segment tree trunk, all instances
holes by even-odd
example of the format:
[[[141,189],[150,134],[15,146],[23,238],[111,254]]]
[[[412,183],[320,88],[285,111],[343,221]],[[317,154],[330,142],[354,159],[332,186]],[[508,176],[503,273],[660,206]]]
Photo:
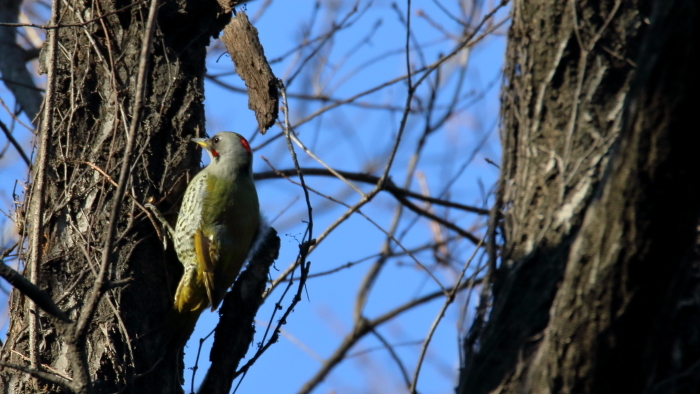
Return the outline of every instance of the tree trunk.
[[[465,342],[466,360],[460,375],[459,393],[609,393],[691,393],[699,390],[700,331],[696,322],[700,315],[696,237],[700,196],[696,136],[687,127],[696,124],[694,104],[698,89],[697,63],[700,8],[693,0],[657,1],[578,1],[558,3],[516,0],[513,4],[513,22],[509,35],[503,114],[503,163],[500,184],[504,242],[499,270],[493,276],[492,301],[488,323],[474,325]]]
[[[199,154],[189,139],[204,133],[203,85],[206,49],[212,35],[217,35],[227,20],[216,1],[176,1],[160,2],[141,110],[124,200],[119,218],[108,278],[112,286],[101,299],[88,330],[86,346],[90,374],[97,392],[120,392],[128,386],[131,392],[156,393],[181,392],[182,360],[164,359],[165,323],[172,308],[172,296],[182,269],[171,247],[165,253],[152,223],[139,205],[151,199],[171,220],[193,169],[198,168]],[[43,218],[40,241],[42,254],[38,284],[76,322],[98,274],[116,188],[132,118],[140,56],[149,9],[149,2],[97,1],[70,0],[62,3],[58,24],[76,26],[56,28],[57,36],[53,121],[43,133],[48,133],[46,186],[43,195],[37,195],[34,187],[28,190],[25,207],[34,199],[44,198],[44,211],[25,212],[26,217],[41,214]],[[0,362],[26,366],[31,356],[30,302],[15,289],[11,296],[11,320]],[[39,320],[38,338],[39,358],[44,370],[72,377],[65,338],[42,310]],[[4,393],[57,392],[58,387],[9,368],[1,368],[0,387]],[[41,56],[45,70],[52,66],[46,56]],[[32,277],[28,265],[24,275]]]

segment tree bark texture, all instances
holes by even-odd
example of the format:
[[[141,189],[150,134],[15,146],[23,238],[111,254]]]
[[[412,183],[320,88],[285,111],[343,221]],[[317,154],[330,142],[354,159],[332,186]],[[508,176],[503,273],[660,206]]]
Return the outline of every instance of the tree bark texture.
[[[128,182],[117,230],[109,278],[113,283],[128,278],[128,284],[110,288],[102,299],[90,325],[86,343],[90,374],[97,392],[129,392],[160,393],[181,392],[182,361],[163,359],[168,331],[164,324],[172,310],[172,295],[183,270],[171,247],[165,251],[152,223],[140,206],[149,199],[173,219],[187,181],[199,164],[199,153],[189,138],[204,135],[203,85],[206,49],[211,37],[217,35],[228,19],[215,1],[176,1],[160,2],[143,103]],[[63,2],[59,25],[81,24],[59,28],[55,71],[56,91],[47,166],[47,185],[43,196],[35,195],[30,187],[26,200],[45,198],[44,212],[22,212],[26,216],[43,215],[41,246],[43,254],[39,284],[74,322],[93,285],[99,268],[104,240],[128,135],[145,26],[149,8],[148,2],[70,0]],[[11,296],[11,318],[7,340],[0,356],[0,361],[20,365],[29,365],[29,300],[15,289]],[[44,370],[71,377],[65,340],[42,311],[38,333],[39,357]],[[57,387],[9,368],[0,369],[0,393],[60,392]],[[23,274],[30,278],[28,267]]]
[[[467,359],[460,376],[459,393],[688,393],[700,390],[700,313],[696,240],[700,195],[700,167],[694,133],[687,128],[696,123],[693,103],[699,87],[697,77],[699,6],[691,0],[645,2],[601,1],[544,2],[516,0],[513,4],[513,22],[509,35],[503,114],[503,236],[502,264],[494,280],[491,312],[477,339],[466,344]]]
[[[269,128],[273,126],[278,117],[279,108],[278,81],[266,59],[263,48],[259,40],[257,29],[252,25],[244,11],[238,11],[223,30],[222,41],[225,45],[234,63],[237,73],[245,83],[248,91],[249,100],[248,107],[254,111],[260,132],[264,134]]]

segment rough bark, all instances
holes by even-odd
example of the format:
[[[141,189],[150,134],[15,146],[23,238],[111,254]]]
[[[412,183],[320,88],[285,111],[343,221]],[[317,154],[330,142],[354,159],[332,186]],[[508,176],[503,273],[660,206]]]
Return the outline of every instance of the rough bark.
[[[561,393],[668,393],[697,392],[700,387],[697,370],[700,353],[697,324],[700,309],[696,300],[698,267],[694,248],[700,196],[697,145],[687,127],[695,122],[692,104],[698,88],[697,63],[698,5],[690,0],[652,2],[580,1],[562,3],[514,1],[513,24],[509,34],[507,80],[504,90],[504,158],[502,179],[504,212],[502,266],[494,284],[492,313],[473,346],[464,349],[470,354],[460,377],[459,393],[514,392]]]
[[[89,330],[86,343],[90,374],[97,392],[119,392],[128,388],[130,392],[159,393],[180,392],[181,361],[163,359],[166,330],[163,324],[171,310],[173,292],[182,269],[171,248],[164,252],[153,226],[137,203],[152,199],[163,212],[175,212],[189,175],[199,166],[199,154],[189,139],[204,133],[203,86],[206,48],[212,35],[216,35],[227,21],[216,1],[178,1],[161,2],[158,10],[156,30],[146,82],[145,93],[127,190],[118,226],[109,279],[115,281],[130,278],[129,285],[111,288],[101,300]],[[89,1],[71,0],[63,5],[60,24],[86,24],[57,29],[59,46],[56,69],[56,94],[49,150],[44,212],[23,212],[27,216],[43,214],[41,270],[39,285],[75,321],[95,282],[115,189],[112,182],[118,180],[130,122],[144,28],[149,5],[142,1],[103,18],[98,17],[132,4],[124,1]],[[26,366],[29,355],[29,300],[15,290],[11,296],[11,322],[0,362]],[[40,361],[46,370],[71,376],[65,339],[42,311],[39,334]],[[5,367],[0,372],[0,388],[6,393],[58,392],[60,388]],[[40,198],[30,189],[26,199]]]
[[[249,21],[244,11],[238,11],[224,29],[221,40],[225,45],[230,56],[234,63],[237,72],[248,88],[249,108],[254,111],[260,132],[264,134],[269,128],[273,126],[278,117],[279,107],[278,82],[264,54],[264,50],[259,40],[257,30]]]

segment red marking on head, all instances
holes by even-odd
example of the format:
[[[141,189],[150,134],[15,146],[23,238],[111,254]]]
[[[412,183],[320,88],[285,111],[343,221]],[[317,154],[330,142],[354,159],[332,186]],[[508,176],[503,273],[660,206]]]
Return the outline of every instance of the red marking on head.
[[[241,145],[244,147],[249,154],[252,154],[252,151],[249,144],[246,139],[241,137],[240,140]]]
[[[214,158],[218,158],[219,157],[219,153],[216,150],[212,149],[211,148],[211,153]]]

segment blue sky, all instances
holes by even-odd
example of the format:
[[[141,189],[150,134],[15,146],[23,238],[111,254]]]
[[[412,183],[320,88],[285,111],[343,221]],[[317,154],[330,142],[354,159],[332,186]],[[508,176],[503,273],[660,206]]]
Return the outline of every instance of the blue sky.
[[[483,95],[483,99],[457,111],[430,137],[417,167],[432,195],[437,195],[465,164],[445,198],[470,205],[485,206],[484,196],[497,177],[497,169],[483,159],[501,162],[498,141],[498,97],[505,40],[503,34],[490,36],[468,52],[464,51],[442,67],[440,85],[444,92],[438,99],[437,107],[448,102],[458,81],[456,68],[468,61],[468,68],[459,95],[467,97]],[[304,297],[289,318],[281,338],[251,369],[237,392],[295,393],[314,373],[351,330],[355,295],[373,258],[333,274],[309,280]],[[321,48],[288,87],[288,94],[326,94],[342,100],[406,73],[405,30],[391,1],[362,1],[350,27],[341,30]],[[296,128],[300,140],[328,165],[342,170],[380,174],[399,126],[401,112],[346,106],[328,112]],[[298,45],[305,32],[311,37],[321,36],[348,13],[351,2],[323,2],[314,15],[314,2],[273,2],[259,20],[254,18],[266,1],[258,0],[249,4],[247,13],[258,29],[268,59],[276,59]],[[378,340],[370,335],[349,351],[352,356],[337,366],[315,392],[362,393],[406,392],[399,369]],[[294,261],[305,228],[306,210],[301,189],[285,180],[266,180],[258,183],[261,209],[268,219],[278,217],[273,224],[281,235],[282,247],[276,266],[281,271]],[[377,254],[386,236],[361,215],[352,215],[310,254],[311,274],[324,271]],[[452,393],[458,371],[458,317],[466,296],[466,292],[448,309],[431,342],[418,386],[420,393]],[[381,272],[363,313],[370,319],[415,298],[436,290],[437,285],[409,258],[392,259]],[[411,63],[419,68],[423,57],[428,64],[455,48],[456,42],[445,37],[445,31],[458,35],[462,29],[431,0],[412,1],[412,31],[416,41],[424,48],[423,53],[411,52]],[[396,352],[412,375],[421,342],[444,302],[441,298],[410,311],[378,328],[380,334],[396,347]],[[208,81],[205,86],[208,134],[230,129],[251,138],[256,126],[253,113],[247,109],[247,98]],[[424,114],[410,115],[390,177],[398,184],[402,184],[416,144],[425,126]],[[11,190],[15,179],[25,180],[26,167],[10,151],[0,161],[0,205],[5,212],[11,210]],[[435,235],[429,223],[407,211],[398,228],[402,244],[409,249],[423,244]],[[292,167],[284,140],[280,139],[255,152],[255,171],[270,170],[263,157],[279,169]],[[383,192],[361,210],[383,228],[388,230],[397,202]],[[353,205],[361,196],[336,179],[307,176],[308,185]],[[346,209],[313,194],[315,238]],[[400,82],[362,98],[362,102],[403,107],[406,97],[406,83]],[[204,313],[186,351],[186,366],[193,366],[197,342],[216,325],[216,314]],[[290,118],[292,125],[328,103],[290,98]],[[233,66],[228,56],[221,56],[215,41],[207,63],[209,74],[229,73]],[[437,213],[466,228],[484,222],[473,214],[435,209]],[[299,65],[294,54],[272,64],[273,73],[286,81]],[[276,291],[260,310],[256,330],[261,335],[280,293]],[[447,285],[454,283],[455,268],[437,267],[434,276]],[[463,265],[473,250],[468,242],[461,242],[452,252]],[[275,126],[264,136],[255,136],[251,145],[255,148],[281,130]],[[205,344],[195,384],[203,378],[209,350]],[[319,167],[318,163],[295,147],[302,166]],[[234,74],[221,79],[239,88],[244,84]],[[424,264],[434,264],[430,253],[422,252],[415,255]],[[455,15],[460,14],[455,1],[441,4]],[[416,92],[422,101],[429,93],[427,81]],[[412,178],[410,189],[421,192],[420,177]],[[22,130],[19,135],[29,152],[30,135]],[[0,95],[8,104],[11,97],[2,85]],[[471,151],[483,141],[483,146],[470,162]],[[396,6],[405,19],[406,1]],[[8,115],[0,110],[0,119],[8,123]],[[507,14],[501,11],[495,20],[502,21]],[[357,184],[365,193],[372,186]],[[188,389],[191,377],[189,371],[185,376]],[[444,236],[455,235],[443,229]]]

